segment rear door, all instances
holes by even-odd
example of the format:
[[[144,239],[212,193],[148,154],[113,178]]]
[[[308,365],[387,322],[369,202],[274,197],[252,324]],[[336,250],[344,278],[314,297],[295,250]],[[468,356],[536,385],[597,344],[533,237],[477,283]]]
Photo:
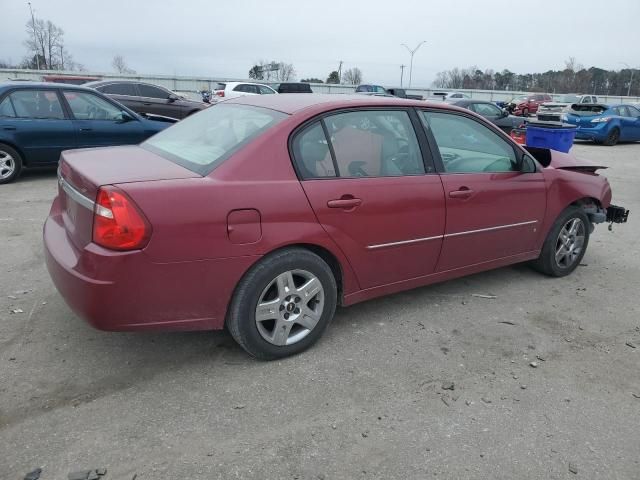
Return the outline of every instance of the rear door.
[[[348,258],[357,275],[361,288],[369,288],[427,275],[434,271],[441,248],[445,217],[445,206],[442,184],[428,155],[424,158],[414,127],[419,122],[415,113],[402,109],[357,109],[328,115],[310,124],[296,134],[292,143],[293,153],[301,183],[320,223]],[[424,140],[424,133],[418,130],[418,134]]]
[[[71,120],[63,109],[61,100],[57,89],[42,89],[17,89],[8,94],[16,116],[10,122],[0,122],[2,128],[11,133],[18,147],[24,153],[26,161],[29,165],[57,163],[62,150],[77,148],[76,132]]]
[[[140,111],[141,101],[136,88],[136,84],[131,82],[118,82],[96,87],[96,90],[106,95],[129,108],[137,112]]]
[[[640,110],[632,106],[628,105],[626,107],[628,115],[629,116],[624,119],[628,122],[629,138],[627,138],[631,141],[636,141],[640,140]]]
[[[460,113],[437,111],[420,111],[429,139],[437,147],[434,152],[446,196],[446,228],[441,255],[437,271],[445,271],[517,255],[535,250],[537,233],[542,224],[546,207],[546,188],[542,172],[523,173],[518,166],[518,152],[507,138],[475,118]],[[535,167],[535,162],[528,160],[529,167]]]
[[[124,121],[123,112],[121,108],[94,93],[76,90],[64,90],[64,98],[73,116],[73,125],[77,132],[77,142],[79,148],[119,145],[137,144],[146,138],[143,126],[138,119]]]

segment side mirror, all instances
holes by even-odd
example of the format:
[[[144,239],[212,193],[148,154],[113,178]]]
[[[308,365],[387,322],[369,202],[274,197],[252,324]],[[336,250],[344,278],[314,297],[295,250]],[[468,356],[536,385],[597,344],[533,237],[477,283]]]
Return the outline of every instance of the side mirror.
[[[178,96],[174,94],[170,94],[168,97],[168,101],[172,103],[178,100],[179,98]]]

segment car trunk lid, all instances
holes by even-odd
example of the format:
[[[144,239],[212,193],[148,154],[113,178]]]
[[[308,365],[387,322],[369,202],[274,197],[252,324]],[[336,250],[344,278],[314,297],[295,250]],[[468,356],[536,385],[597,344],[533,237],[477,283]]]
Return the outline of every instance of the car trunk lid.
[[[590,122],[594,119],[602,116],[609,108],[607,105],[597,104],[572,104],[567,114],[567,122],[582,127],[591,127],[595,126]]]
[[[58,170],[59,198],[63,221],[69,237],[77,248],[83,248],[92,240],[93,211],[98,189],[104,185],[114,185],[126,183],[174,179],[201,178],[198,174],[184,168],[151,152],[134,146],[91,149],[71,150],[62,153]]]

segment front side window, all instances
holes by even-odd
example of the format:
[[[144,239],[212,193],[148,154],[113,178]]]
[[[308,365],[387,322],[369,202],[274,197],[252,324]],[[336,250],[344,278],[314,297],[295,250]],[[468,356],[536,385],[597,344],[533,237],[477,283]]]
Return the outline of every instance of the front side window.
[[[515,151],[511,145],[488,127],[476,121],[462,115],[427,111],[422,111],[421,116],[427,128],[431,131],[439,149],[444,167],[445,173],[489,173],[518,171],[518,166]]]
[[[327,116],[322,121],[329,135],[327,140],[319,124],[301,134],[294,142],[294,156],[298,162],[302,164],[301,170],[314,178],[331,176],[348,177],[372,177],[414,175],[424,174],[425,170],[421,151],[407,111],[393,111],[361,110],[363,111],[339,113]],[[299,147],[296,155],[296,141]]]
[[[141,97],[154,98],[167,100],[170,94],[166,91],[158,87],[150,85],[144,84],[139,84],[138,87],[139,93]]]
[[[632,106],[627,106],[627,108],[631,117],[635,117],[636,118],[640,117],[640,110]],[[1,108],[0,110],[1,112]]]
[[[123,119],[122,110],[103,99],[91,93],[78,91],[65,91],[64,95],[70,107],[74,117],[79,120],[103,120],[118,121]]]
[[[496,106],[489,104],[477,103],[479,104],[475,104],[475,112],[483,116],[488,117],[495,117],[501,115],[501,110]]]
[[[0,117],[15,117],[16,115],[13,106],[9,97],[10,96],[6,96],[0,103]]]
[[[17,117],[37,119],[65,119],[64,113],[56,91],[50,90],[29,90],[16,91],[10,94],[11,100]]]
[[[270,88],[266,86],[260,85],[256,86],[258,87],[260,94],[273,94],[276,92]]]
[[[148,139],[140,146],[201,175],[207,174],[242,147],[272,126],[288,116],[283,113],[268,109],[250,106],[221,103],[208,108],[197,115],[188,117]]]
[[[114,83],[97,88],[99,91],[105,94],[119,95],[132,96],[138,96],[134,84],[126,83]]]

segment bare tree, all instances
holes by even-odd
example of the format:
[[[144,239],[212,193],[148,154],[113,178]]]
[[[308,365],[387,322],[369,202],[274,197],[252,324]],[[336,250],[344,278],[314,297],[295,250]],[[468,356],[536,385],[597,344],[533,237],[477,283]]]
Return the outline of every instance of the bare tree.
[[[76,69],[80,66],[74,63],[70,54],[66,49],[64,45],[64,30],[50,21],[33,17],[26,23],[26,28],[27,38],[24,43],[29,53],[23,63],[24,68],[40,68],[46,70],[62,70],[66,69],[71,70]]]
[[[290,81],[295,79],[296,73],[293,65],[283,62],[279,62],[279,68],[276,72],[276,79],[283,82]]]
[[[353,67],[345,71],[342,77],[343,81],[347,84],[358,85],[362,82],[363,75],[361,70],[357,67]]]
[[[136,74],[135,70],[129,68],[123,56],[121,55],[114,55],[112,62],[112,66],[117,73],[124,74]]]

